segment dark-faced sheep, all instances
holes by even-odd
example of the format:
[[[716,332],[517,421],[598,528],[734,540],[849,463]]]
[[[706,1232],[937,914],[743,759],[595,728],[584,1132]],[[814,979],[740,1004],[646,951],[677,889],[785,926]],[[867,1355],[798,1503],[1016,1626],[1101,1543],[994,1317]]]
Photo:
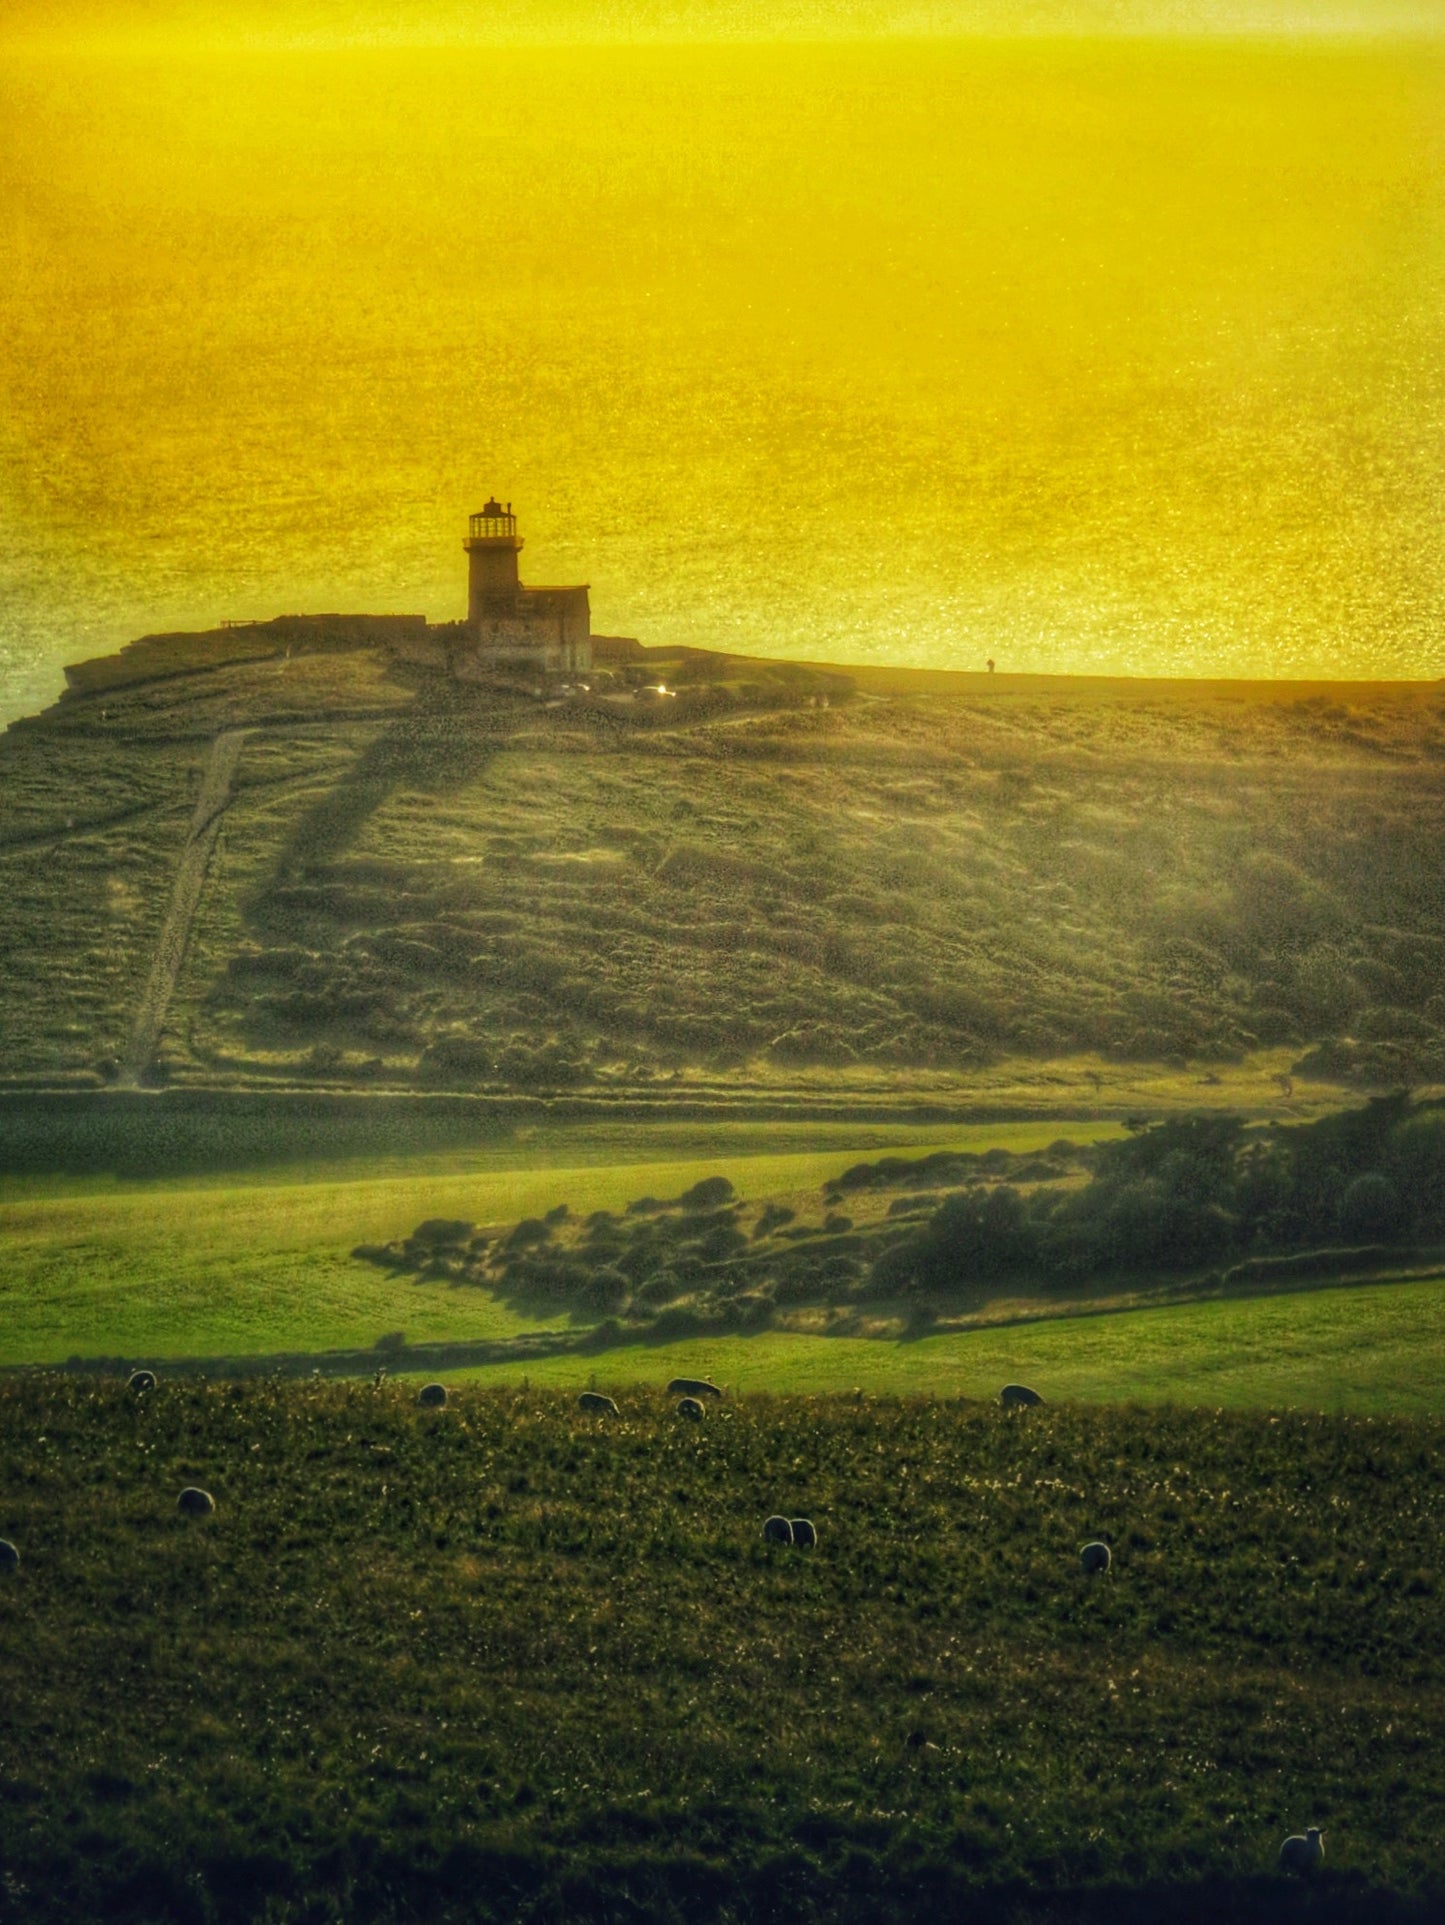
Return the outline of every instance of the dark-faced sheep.
[[[723,1394],[721,1389],[709,1380],[679,1377],[669,1381],[666,1394],[698,1398],[711,1396],[720,1399]]]
[[[1323,1830],[1311,1826],[1303,1835],[1287,1836],[1280,1847],[1278,1866],[1281,1871],[1306,1876],[1312,1876],[1324,1862]]]
[[[578,1408],[586,1412],[616,1416],[620,1414],[618,1406],[611,1397],[589,1390],[581,1393],[578,1398]]]
[[[17,1548],[10,1540],[0,1539],[0,1573],[12,1573],[18,1569],[20,1561],[20,1556]]]
[[[198,1517],[210,1515],[216,1510],[215,1502],[211,1494],[199,1487],[186,1487],[180,1493],[177,1500],[177,1509],[183,1516]]]
[[[999,1403],[1006,1408],[1015,1408],[1041,1405],[1044,1401],[1041,1395],[1030,1387],[1020,1384],[1008,1384],[1003,1387],[999,1394]]]
[[[441,1407],[447,1403],[448,1395],[446,1387],[440,1383],[433,1382],[425,1385],[418,1391],[416,1401],[418,1405],[428,1407]]]
[[[676,1407],[676,1414],[680,1417],[693,1422],[701,1422],[705,1416],[705,1409],[700,1400],[693,1396],[683,1396]]]
[[[133,1394],[141,1394],[155,1389],[157,1384],[156,1374],[149,1369],[141,1368],[131,1373],[127,1381],[127,1388]]]
[[[1111,1564],[1111,1551],[1109,1546],[1101,1541],[1089,1541],[1080,1548],[1079,1557],[1081,1568],[1085,1574],[1092,1575],[1108,1571]]]
[[[790,1519],[791,1538],[794,1545],[801,1548],[815,1548],[818,1541],[816,1528],[810,1520],[805,1518]]]
[[[793,1528],[790,1520],[780,1515],[773,1515],[766,1519],[762,1528],[762,1536],[766,1542],[790,1546],[793,1542]]]

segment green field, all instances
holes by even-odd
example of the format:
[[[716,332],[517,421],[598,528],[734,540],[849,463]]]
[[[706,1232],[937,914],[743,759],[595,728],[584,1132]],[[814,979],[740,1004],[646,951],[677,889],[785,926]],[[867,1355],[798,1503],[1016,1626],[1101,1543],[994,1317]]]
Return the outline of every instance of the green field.
[[[585,1416],[566,1393],[466,1386],[433,1413],[400,1384],[172,1383],[139,1398],[114,1379],[45,1376],[0,1384],[0,1531],[20,1548],[20,1569],[0,1577],[0,1876],[17,1915],[48,1925],[330,1925],[768,1922],[897,1925],[926,1913],[984,1921],[1425,1921],[1440,1914],[1444,1620],[1438,1604],[1443,1428],[1427,1420],[1051,1407],[1022,1413],[939,1399],[729,1397],[693,1425],[674,1416],[661,1359],[619,1419]],[[1295,1894],[1271,1874],[1280,1838],[1312,1822],[1327,1828],[1327,1872]],[[766,1547],[761,1520],[774,1511],[815,1521],[816,1551]],[[194,1483],[215,1493],[212,1520],[180,1520],[176,1493]],[[1081,1573],[1078,1545],[1102,1536],[1115,1556],[1101,1579]]]
[[[1245,1410],[1290,1409],[1445,1417],[1445,1278],[1052,1319],[908,1342],[766,1334],[745,1338],[711,1338],[613,1351],[600,1358],[570,1356],[461,1373],[480,1382],[523,1379],[536,1386],[594,1386],[622,1397],[664,1374],[707,1374],[738,1392],[907,1394],[991,1399],[1005,1382],[1025,1381],[1053,1400],[1093,1404],[1176,1405]]]
[[[921,1130],[769,1125],[565,1129],[520,1132],[511,1144],[471,1156],[401,1159],[379,1175],[375,1165],[224,1180],[129,1184],[69,1179],[11,1179],[0,1191],[0,1363],[55,1363],[71,1355],[168,1357],[364,1347],[399,1329],[413,1342],[493,1338],[536,1327],[481,1292],[426,1289],[351,1259],[358,1243],[389,1239],[431,1214],[505,1222],[567,1202],[574,1211],[620,1207],[643,1193],[670,1194],[722,1168],[749,1195],[813,1189],[865,1153],[973,1146],[1041,1147],[1060,1132],[1050,1123],[950,1131],[945,1139]],[[1117,1133],[1111,1125],[1073,1125],[1079,1140]]]
[[[396,1236],[426,1215],[505,1223],[566,1201],[575,1212],[620,1207],[645,1192],[666,1196],[721,1170],[749,1197],[789,1196],[818,1214],[817,1186],[855,1161],[860,1152],[1000,1147],[1034,1151],[1058,1132],[1054,1123],[949,1132],[839,1131],[770,1129],[571,1130],[531,1133],[483,1155],[401,1160],[383,1173],[345,1168],[246,1179],[135,1184],[12,1179],[0,1204],[0,1364],[33,1366],[86,1358],[242,1360],[286,1353],[297,1370],[331,1350],[366,1351],[399,1332],[412,1345],[505,1340],[530,1331],[577,1329],[569,1315],[518,1307],[482,1289],[450,1288],[353,1260],[354,1244]],[[598,1354],[490,1363],[481,1376],[559,1386],[595,1383],[620,1392],[663,1371],[710,1372],[733,1389],[989,1396],[1011,1378],[1036,1383],[1052,1400],[1445,1415],[1445,1279],[1429,1277],[1088,1314],[1089,1304],[999,1300],[979,1313],[987,1327],[900,1340],[768,1330],[748,1337],[701,1336],[670,1344],[627,1342]],[[377,1360],[405,1370],[405,1354],[387,1350]]]

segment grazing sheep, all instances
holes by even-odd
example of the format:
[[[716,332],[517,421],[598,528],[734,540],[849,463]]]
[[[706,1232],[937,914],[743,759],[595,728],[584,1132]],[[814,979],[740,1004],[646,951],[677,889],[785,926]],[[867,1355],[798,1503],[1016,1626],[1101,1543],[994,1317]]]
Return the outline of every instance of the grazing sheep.
[[[1090,1541],[1081,1547],[1079,1553],[1080,1566],[1085,1573],[1091,1575],[1108,1571],[1111,1565],[1111,1551],[1109,1546],[1101,1541]]]
[[[578,1406],[582,1411],[616,1416],[620,1414],[618,1406],[613,1399],[603,1394],[588,1390],[581,1393],[578,1398]]]
[[[676,1414],[680,1417],[696,1422],[703,1421],[705,1414],[704,1405],[694,1396],[684,1396],[676,1406]]]
[[[10,1540],[0,1539],[0,1573],[11,1573],[18,1569],[20,1561],[20,1556],[17,1548]]]
[[[1289,1835],[1280,1846],[1278,1864],[1280,1871],[1309,1876],[1319,1869],[1324,1859],[1323,1831],[1316,1827],[1309,1827],[1304,1835]]]
[[[177,1509],[182,1515],[195,1517],[208,1516],[216,1510],[215,1502],[210,1493],[198,1487],[186,1487],[180,1493],[177,1500]]]
[[[440,1383],[435,1382],[424,1385],[418,1392],[416,1400],[418,1405],[429,1407],[441,1407],[447,1403],[448,1393],[445,1386]]]
[[[140,1394],[153,1390],[157,1384],[156,1374],[149,1369],[141,1368],[131,1373],[127,1381],[127,1389],[134,1394]]]
[[[672,1379],[667,1386],[666,1394],[699,1398],[710,1396],[721,1399],[723,1394],[721,1389],[710,1381],[681,1377]]]
[[[766,1519],[762,1528],[762,1536],[766,1542],[787,1545],[793,1544],[793,1527],[788,1519],[779,1515],[773,1515]]]
[[[790,1520],[791,1537],[794,1545],[801,1548],[815,1548],[818,1540],[816,1528],[812,1522],[804,1517]]]
[[[1041,1395],[1028,1386],[1020,1384],[1008,1384],[1003,1387],[999,1394],[999,1402],[1004,1408],[1042,1405],[1044,1401]]]

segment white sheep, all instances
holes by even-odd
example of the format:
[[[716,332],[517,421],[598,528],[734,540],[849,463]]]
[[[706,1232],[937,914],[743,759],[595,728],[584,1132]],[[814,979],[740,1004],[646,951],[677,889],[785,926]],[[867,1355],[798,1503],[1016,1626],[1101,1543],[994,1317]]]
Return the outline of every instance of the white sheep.
[[[679,1377],[671,1380],[667,1386],[666,1394],[700,1398],[709,1396],[721,1399],[723,1394],[721,1389],[709,1380]]]
[[[789,1521],[794,1546],[802,1548],[813,1548],[817,1546],[818,1536],[814,1524],[807,1518],[796,1518]]]
[[[765,1520],[762,1529],[762,1535],[765,1541],[790,1546],[793,1542],[793,1527],[788,1519],[780,1515],[772,1515]]]
[[[20,1562],[20,1557],[17,1547],[10,1541],[6,1539],[0,1539],[0,1573],[12,1573],[18,1569]]]
[[[1323,1833],[1319,1827],[1309,1827],[1303,1835],[1290,1835],[1284,1840],[1279,1850],[1278,1865],[1281,1871],[1310,1877],[1322,1865],[1324,1856]]]
[[[157,1375],[149,1369],[141,1368],[131,1373],[127,1381],[127,1388],[134,1394],[140,1394],[156,1389]]]
[[[448,1397],[447,1389],[442,1383],[435,1382],[424,1385],[418,1392],[416,1400],[418,1405],[429,1407],[441,1407],[447,1403]]]
[[[1080,1566],[1085,1573],[1091,1575],[1108,1571],[1111,1564],[1111,1551],[1109,1546],[1101,1541],[1090,1541],[1081,1547],[1079,1553]]]
[[[999,1393],[999,1402],[1004,1408],[1042,1405],[1044,1401],[1041,1395],[1030,1387],[1020,1384],[1006,1384]]]
[[[209,1515],[215,1511],[215,1501],[211,1494],[199,1487],[186,1487],[180,1493],[177,1500],[177,1509],[183,1515],[196,1517]]]
[[[620,1414],[618,1406],[612,1398],[603,1394],[588,1390],[581,1393],[578,1398],[578,1406],[582,1411],[615,1416]]]
[[[691,1396],[683,1396],[676,1407],[676,1415],[694,1422],[704,1421],[705,1413],[704,1406],[698,1398]]]

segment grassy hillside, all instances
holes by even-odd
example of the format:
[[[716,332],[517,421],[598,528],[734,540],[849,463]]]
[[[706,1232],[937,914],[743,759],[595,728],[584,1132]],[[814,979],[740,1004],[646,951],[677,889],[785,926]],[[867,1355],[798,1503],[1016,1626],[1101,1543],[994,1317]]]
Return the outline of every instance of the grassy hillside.
[[[1365,1086],[1445,1079],[1445,703],[1433,684],[1323,689],[832,672],[703,655],[646,662],[680,691],[640,706],[622,694],[549,704],[516,691],[461,687],[372,651],[295,653],[80,692],[0,741],[0,950],[10,988],[0,1013],[0,1074],[14,1084],[77,1085],[117,1076],[144,990],[210,744],[223,728],[245,736],[149,1078],[186,1083],[772,1101],[790,1094],[872,1102],[899,1090],[956,1096],[1003,1085],[1127,1106],[1142,1064],[1176,1079],[1172,1102],[1208,1103],[1226,1079],[1248,1076],[1255,1108],[1288,1100],[1279,1076]]]
[[[680,1423],[659,1377],[613,1420],[582,1415],[569,1395],[465,1390],[431,1413],[394,1385],[162,1385],[148,1397],[84,1378],[0,1385],[0,1530],[20,1547],[20,1569],[0,1579],[0,1653],[7,1745],[0,1762],[0,1865],[8,1900],[39,1922],[522,1920],[905,1920],[925,1910],[980,1919],[1426,1919],[1440,1906],[1442,1619],[1436,1566],[1442,1489],[1438,1423],[1051,1408],[1018,1414],[952,1402],[750,1398]],[[1309,1892],[1292,1892],[1271,1874],[1280,1837],[1311,1822],[1327,1828],[1328,1871]],[[774,1510],[816,1521],[816,1551],[764,1546],[759,1526]],[[187,1483],[215,1493],[215,1517],[187,1524],[174,1507]],[[1089,1580],[1076,1553],[1092,1537],[1112,1544],[1113,1569]]]

